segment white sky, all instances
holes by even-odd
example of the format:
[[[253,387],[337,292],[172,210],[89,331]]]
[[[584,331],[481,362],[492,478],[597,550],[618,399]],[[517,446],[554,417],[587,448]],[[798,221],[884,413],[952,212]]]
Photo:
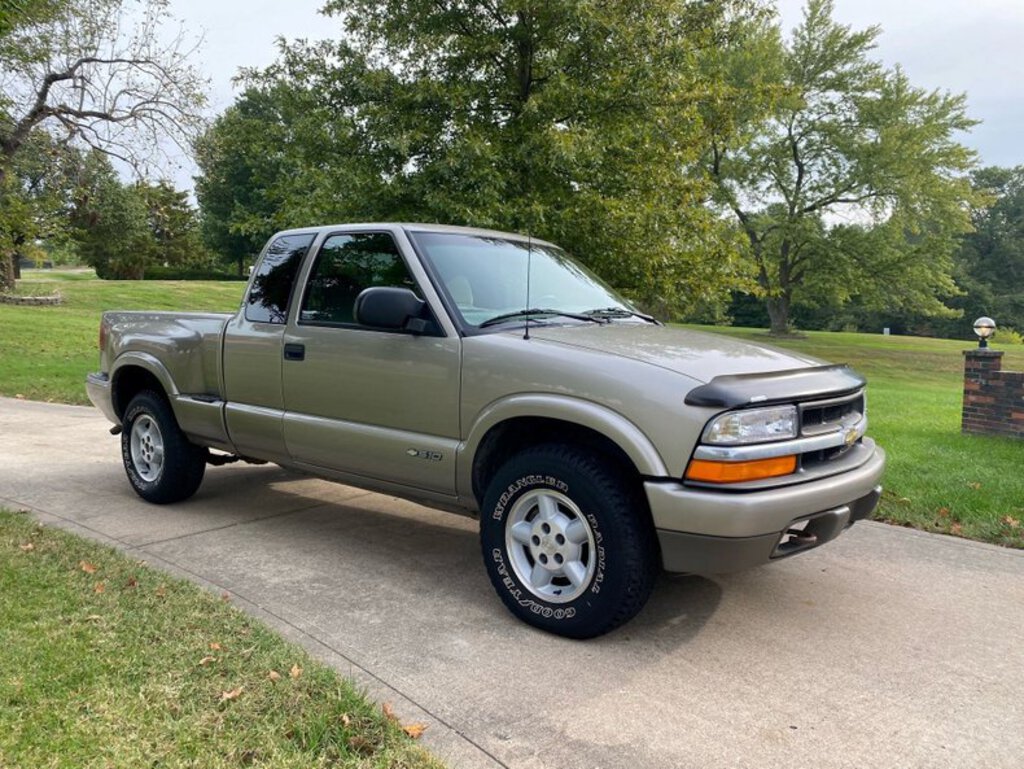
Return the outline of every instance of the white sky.
[[[962,140],[979,152],[983,165],[1013,166],[1024,162],[1024,0],[836,0],[835,18],[858,29],[877,24],[883,28],[876,53],[887,64],[901,63],[914,85],[968,94],[970,116],[984,121]],[[220,112],[234,100],[236,93],[231,81],[240,67],[262,67],[276,60],[276,37],[317,39],[340,34],[339,21],[318,15],[322,0],[171,0],[170,10],[190,34],[206,37],[196,63],[209,74],[212,115]],[[776,0],[785,30],[800,22],[803,0]],[[183,159],[179,168],[170,170],[178,187],[191,188],[195,170],[190,160]]]

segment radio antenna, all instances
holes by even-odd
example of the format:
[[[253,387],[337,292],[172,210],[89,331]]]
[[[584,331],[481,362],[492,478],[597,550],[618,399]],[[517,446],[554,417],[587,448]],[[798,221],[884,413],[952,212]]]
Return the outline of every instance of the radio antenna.
[[[528,229],[527,275],[526,286],[526,302],[525,306],[528,311],[530,308],[530,283],[531,273],[532,251],[532,234]],[[524,319],[524,340],[530,340],[529,330],[530,316],[526,315]]]

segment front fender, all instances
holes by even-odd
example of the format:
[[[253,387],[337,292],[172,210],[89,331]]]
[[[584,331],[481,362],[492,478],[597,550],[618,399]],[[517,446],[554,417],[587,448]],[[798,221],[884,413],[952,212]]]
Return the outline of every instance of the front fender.
[[[616,444],[631,460],[641,475],[649,477],[668,477],[670,473],[658,451],[642,431],[624,416],[604,406],[582,399],[544,393],[511,395],[488,404],[475,418],[466,439],[458,448],[457,469],[457,483],[459,497],[473,500],[472,477],[473,462],[484,436],[495,426],[509,419],[526,417],[554,419],[574,423],[598,432]]]

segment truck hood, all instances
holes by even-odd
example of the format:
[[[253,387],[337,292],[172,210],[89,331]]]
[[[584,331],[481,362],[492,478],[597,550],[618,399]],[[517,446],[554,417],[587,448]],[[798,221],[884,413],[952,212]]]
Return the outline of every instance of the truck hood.
[[[718,376],[779,371],[823,365],[825,361],[772,347],[745,342],[727,336],[668,326],[643,325],[627,321],[598,325],[533,326],[530,331],[531,338],[551,343],[601,352],[614,356],[625,357],[667,369],[704,383]]]

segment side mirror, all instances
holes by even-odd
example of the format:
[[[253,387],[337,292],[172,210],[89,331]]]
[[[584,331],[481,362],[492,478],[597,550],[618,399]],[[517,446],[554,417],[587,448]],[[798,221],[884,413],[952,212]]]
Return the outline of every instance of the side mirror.
[[[375,328],[395,330],[405,330],[414,333],[425,333],[428,323],[420,317],[427,304],[408,288],[390,287],[371,287],[364,290],[357,296],[353,310],[354,319],[358,324]]]

